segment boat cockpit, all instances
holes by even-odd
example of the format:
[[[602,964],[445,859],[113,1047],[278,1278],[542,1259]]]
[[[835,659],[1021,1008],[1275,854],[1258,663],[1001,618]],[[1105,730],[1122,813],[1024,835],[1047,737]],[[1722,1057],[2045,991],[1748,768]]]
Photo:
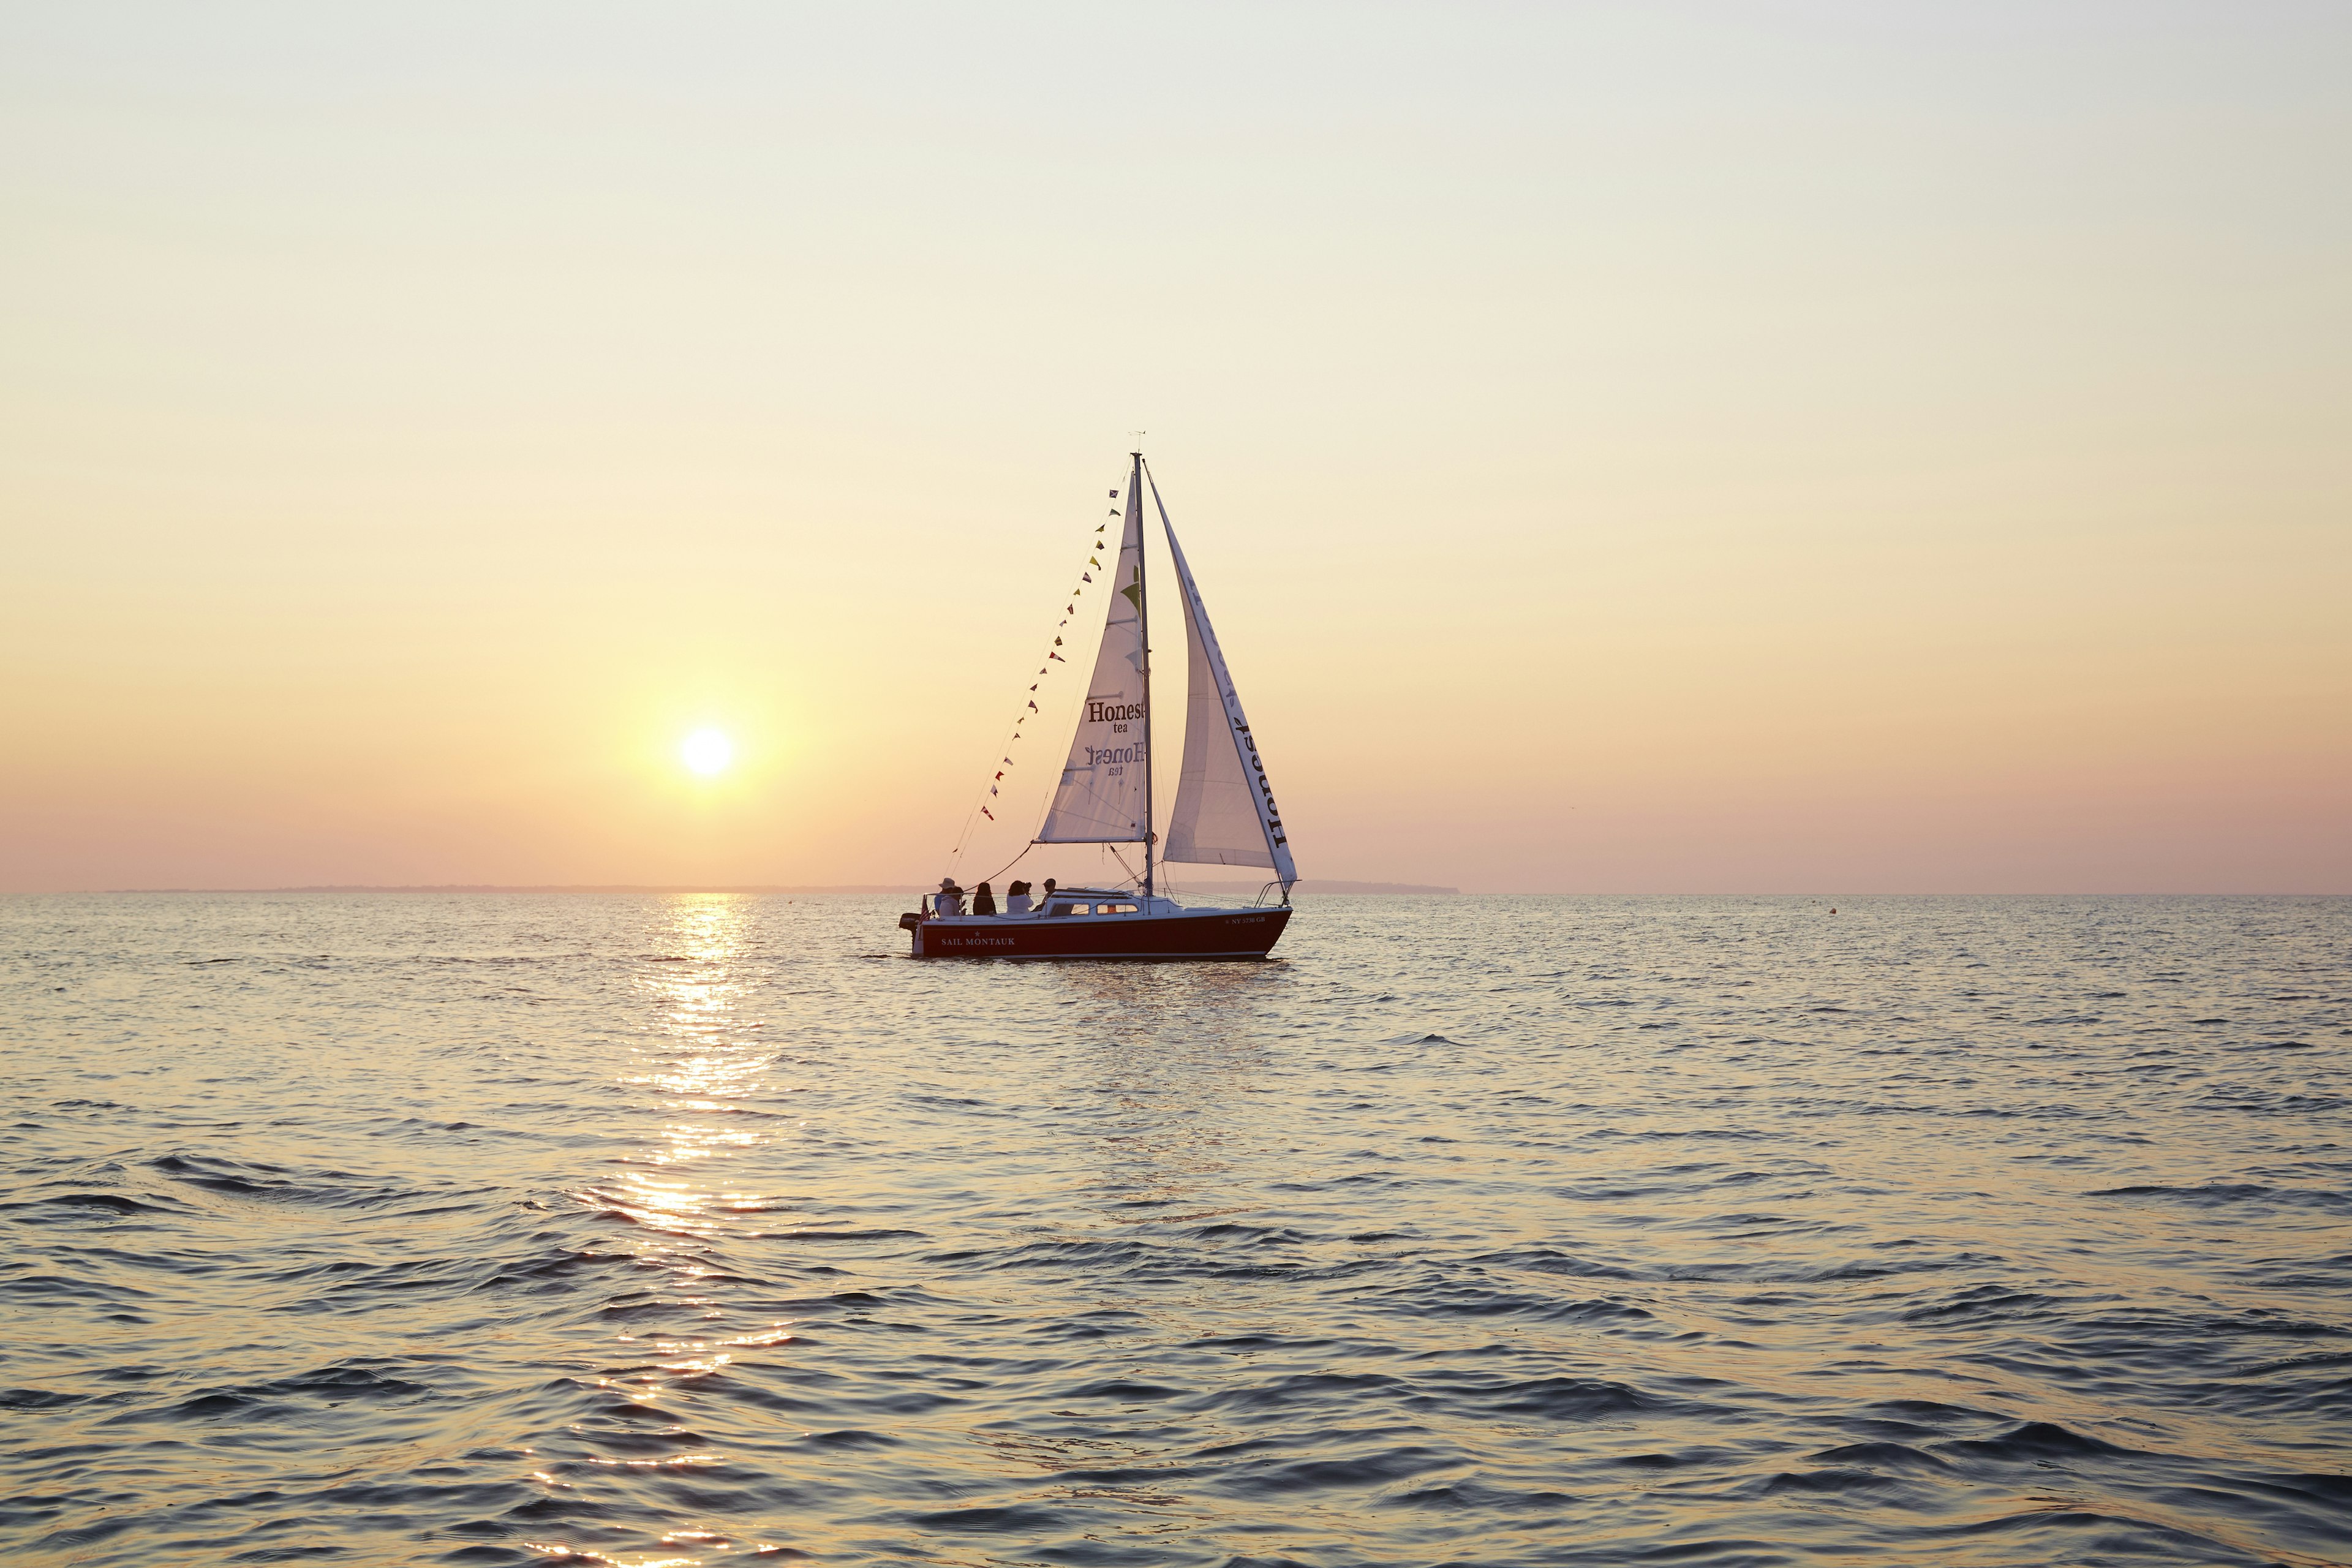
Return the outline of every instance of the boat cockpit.
[[[1133,889],[1058,888],[1050,895],[1039,893],[1031,908],[1017,911],[1002,910],[983,914],[959,910],[951,915],[938,911],[929,898],[922,911],[901,920],[904,926],[929,920],[988,921],[1029,921],[1045,919],[1115,919],[1123,917],[1179,915],[1190,911],[1167,898],[1143,895]]]
[[[1028,912],[1046,918],[1107,917],[1143,914],[1178,913],[1178,907],[1169,899],[1143,896],[1131,889],[1057,889],[1052,895],[1040,897],[1041,907]]]

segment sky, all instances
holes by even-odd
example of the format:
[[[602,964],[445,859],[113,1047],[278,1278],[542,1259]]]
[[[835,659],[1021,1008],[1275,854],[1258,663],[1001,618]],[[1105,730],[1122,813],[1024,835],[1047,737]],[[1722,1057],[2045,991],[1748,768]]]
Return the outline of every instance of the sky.
[[[0,890],[434,883],[732,885],[972,880],[1019,849],[1067,733],[1034,740],[1011,825],[955,848],[1137,440],[1149,453],[1261,741],[1303,874],[1517,892],[2352,892],[2352,9],[2236,1],[2218,5],[0,5]],[[735,764],[704,778],[679,753],[698,729],[727,733]],[[1155,638],[1169,716],[1182,635],[1171,615]]]

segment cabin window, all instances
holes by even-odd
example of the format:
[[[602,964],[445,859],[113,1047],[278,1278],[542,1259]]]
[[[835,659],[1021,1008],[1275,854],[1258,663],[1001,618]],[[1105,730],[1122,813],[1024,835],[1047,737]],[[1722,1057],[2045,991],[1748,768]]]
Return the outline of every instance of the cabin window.
[[[1101,914],[1133,914],[1138,912],[1139,906],[1131,903],[1120,903],[1118,904],[1105,904],[1098,907],[1097,912]]]
[[[1080,904],[1056,903],[1048,910],[1051,916],[1066,916],[1076,914],[1087,914],[1092,912],[1089,906]]]

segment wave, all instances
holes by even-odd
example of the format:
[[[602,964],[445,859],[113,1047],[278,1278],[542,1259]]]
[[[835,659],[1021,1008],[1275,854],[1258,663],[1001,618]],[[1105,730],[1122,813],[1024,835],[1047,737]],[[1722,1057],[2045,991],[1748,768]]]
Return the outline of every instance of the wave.
[[[1771,900],[1455,900],[1444,913],[1302,911],[1276,966],[940,968],[880,958],[864,905],[456,897],[379,910],[366,899],[3,908],[10,1139],[0,1150],[0,1307],[11,1319],[0,1560],[145,1568],[195,1562],[1013,1562],[1170,1568],[1947,1563],[2322,1563],[2352,1537],[2338,1435],[2352,1424],[2352,1252],[2338,1241],[2352,1170],[2326,1131],[2352,1098],[2340,969],[2352,903],[1886,901],[1824,952],[1809,917]]]

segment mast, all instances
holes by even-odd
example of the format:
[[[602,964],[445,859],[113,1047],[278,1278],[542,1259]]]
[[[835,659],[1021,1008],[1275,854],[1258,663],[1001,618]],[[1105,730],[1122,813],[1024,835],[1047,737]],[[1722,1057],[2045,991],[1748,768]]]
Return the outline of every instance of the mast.
[[[1155,840],[1151,763],[1152,715],[1150,689],[1150,651],[1147,592],[1145,586],[1145,555],[1149,552],[1139,547],[1136,563],[1136,596],[1142,651],[1141,669],[1143,706],[1140,753],[1143,771],[1144,827],[1142,893],[1148,901],[1154,894],[1153,848]],[[1130,453],[1133,460],[1129,493],[1139,509],[1143,464],[1140,450]]]

